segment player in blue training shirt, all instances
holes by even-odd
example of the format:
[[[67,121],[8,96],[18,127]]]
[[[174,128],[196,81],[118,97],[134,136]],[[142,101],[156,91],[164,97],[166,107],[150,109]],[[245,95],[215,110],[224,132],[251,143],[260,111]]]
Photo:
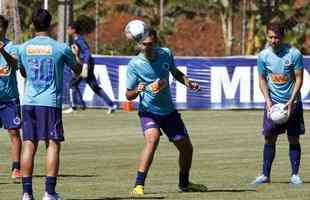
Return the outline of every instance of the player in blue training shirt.
[[[92,32],[92,28],[88,28],[90,23],[88,17],[81,15],[76,21],[69,25],[68,32],[69,36],[71,36],[73,40],[73,44],[75,44],[79,48],[80,52],[80,58],[83,64],[83,69],[81,75],[77,77],[73,76],[70,82],[69,96],[70,98],[71,107],[63,112],[66,113],[71,113],[76,111],[76,96],[82,103],[83,110],[86,107],[79,89],[79,86],[82,80],[85,80],[86,82],[97,95],[103,99],[108,106],[107,114],[113,113],[116,109],[116,105],[99,85],[94,74],[94,60],[91,54],[90,48],[85,39],[84,34]]]
[[[146,38],[139,42],[140,53],[129,61],[127,72],[127,85],[126,96],[128,100],[133,100],[139,96],[139,114],[145,142],[145,145],[141,153],[136,179],[135,186],[132,192],[133,195],[144,195],[144,186],[145,180],[159,142],[161,133],[164,132],[172,143],[175,145],[179,152],[179,191],[187,192],[192,191],[207,191],[206,186],[189,182],[190,169],[192,161],[193,147],[186,128],[182,120],[181,115],[175,108],[171,96],[169,82],[169,73],[171,73],[175,79],[187,86],[190,90],[198,91],[200,87],[198,83],[190,80],[180,71],[176,68],[171,50],[167,48],[163,48],[156,46],[157,39],[155,30],[150,30],[149,34]]]
[[[11,41],[6,38],[5,37],[8,25],[8,20],[4,18],[1,14],[0,17],[0,69],[0,127],[4,126],[3,127],[8,130],[11,142],[12,175],[10,176],[14,179],[21,178],[20,165],[20,157],[22,145],[19,130],[21,126],[20,114],[19,95],[17,85],[16,75],[17,63],[15,56],[16,56],[16,49]]]
[[[46,173],[45,192],[43,200],[61,200],[55,190],[56,182],[59,166],[59,156],[61,143],[64,139],[62,116],[61,109],[62,105],[63,76],[65,63],[68,66],[78,75],[81,71],[81,65],[77,63],[78,57],[78,52],[73,53],[69,46],[55,40],[48,36],[48,31],[52,17],[47,10],[41,9],[33,11],[32,18],[32,23],[35,29],[35,37],[20,45],[18,51],[18,60],[22,73],[26,78],[25,90],[22,103],[22,114],[23,122],[22,127],[24,144],[21,162],[23,190],[23,200],[33,200],[32,177],[35,156],[39,141],[45,141],[47,150],[46,163]]]
[[[301,155],[301,147],[299,141],[299,137],[304,134],[305,130],[303,116],[303,110],[300,91],[303,83],[303,56],[297,49],[288,44],[283,43],[284,27],[279,23],[272,23],[267,26],[267,36],[268,46],[258,54],[258,59],[259,85],[265,99],[266,105],[264,114],[262,134],[264,135],[265,139],[263,154],[263,164],[262,175],[258,176],[252,183],[253,185],[257,185],[271,182],[270,174],[272,163],[274,159],[276,150],[276,143],[278,135],[287,132],[289,144],[289,155],[291,163],[291,174],[290,183],[295,185],[303,182],[298,174]],[[272,122],[268,115],[273,104],[280,103],[285,104],[289,114],[289,120],[284,124],[279,125]]]

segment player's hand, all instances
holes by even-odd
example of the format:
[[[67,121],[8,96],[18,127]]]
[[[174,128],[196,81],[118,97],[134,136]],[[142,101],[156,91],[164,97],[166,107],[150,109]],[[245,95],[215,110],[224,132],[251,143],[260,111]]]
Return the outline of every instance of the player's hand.
[[[0,51],[1,53],[4,49],[5,44],[1,41],[0,42]]]
[[[72,46],[71,44],[71,49],[73,53],[77,56],[79,56],[80,52],[80,51],[79,47],[75,44],[73,44]]]
[[[285,105],[285,107],[283,108],[287,109],[288,116],[290,116],[292,110],[293,102],[294,101],[289,100]]]
[[[268,115],[269,117],[269,113],[270,115],[272,105],[273,105],[271,100],[266,100],[266,107]]]
[[[144,82],[140,82],[137,87],[136,90],[137,93],[143,92],[146,88],[146,83]]]
[[[199,91],[200,89],[200,85],[196,82],[189,80],[188,84],[190,89],[194,91]]]

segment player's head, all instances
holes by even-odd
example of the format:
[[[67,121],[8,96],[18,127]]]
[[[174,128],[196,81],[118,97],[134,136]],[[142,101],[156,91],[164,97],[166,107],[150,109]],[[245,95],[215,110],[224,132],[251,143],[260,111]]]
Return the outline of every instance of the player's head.
[[[69,24],[67,31],[70,37],[71,36],[75,34],[79,34],[81,33],[81,29],[78,23],[77,22],[73,22]]]
[[[145,52],[152,51],[154,48],[157,42],[157,35],[156,30],[155,30],[151,28],[149,31],[148,36],[146,36],[143,40],[139,42],[139,47],[140,51]]]
[[[82,35],[88,34],[93,32],[95,30],[96,26],[96,21],[91,17],[84,15],[80,15],[74,22],[70,23],[67,31],[69,35],[77,34]]]
[[[267,39],[268,43],[272,48],[276,50],[277,49],[281,46],[283,40],[284,34],[284,26],[280,23],[276,22],[274,23],[270,23],[267,27]]]
[[[8,20],[4,17],[5,16],[0,15],[0,32],[3,36],[3,33],[5,35],[7,29],[9,24]]]
[[[36,32],[47,32],[50,26],[51,20],[52,20],[52,16],[50,14],[47,10],[40,8],[36,10],[35,10],[32,15],[32,23],[34,27]]]

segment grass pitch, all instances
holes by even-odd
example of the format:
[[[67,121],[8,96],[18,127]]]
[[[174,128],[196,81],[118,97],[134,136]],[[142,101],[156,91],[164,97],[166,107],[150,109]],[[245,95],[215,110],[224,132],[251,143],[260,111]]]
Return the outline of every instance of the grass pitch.
[[[176,192],[178,180],[178,166],[177,161],[178,155],[174,146],[168,142],[167,138],[163,136],[147,179],[145,189],[146,195],[137,199],[167,199],[236,200],[308,200],[310,196],[310,141],[309,136],[302,137],[301,141],[303,153],[300,174],[305,184],[299,187],[294,187],[289,184],[290,172],[290,165],[288,157],[288,146],[286,136],[282,135],[279,139],[277,147],[277,153],[272,172],[272,184],[252,188],[248,184],[260,173],[262,156],[263,138],[260,133],[262,121],[262,111],[182,111],[182,116],[190,133],[194,147],[194,154],[191,178],[192,182],[204,184],[209,187],[209,192],[203,193],[180,193]],[[119,111],[112,115],[107,115],[104,110],[87,110],[74,114],[64,115],[64,121],[66,140],[63,144],[62,149],[60,175],[58,179],[57,190],[65,200],[119,200],[134,199],[129,194],[134,182],[137,166],[138,156],[142,147],[143,143],[139,121],[136,112],[127,113]],[[1,146],[0,151],[0,200],[16,200],[21,198],[22,186],[11,182],[9,175],[10,168],[9,151],[9,140],[5,131],[1,128],[0,133]],[[37,152],[33,182],[36,199],[41,199],[44,191],[45,149],[42,143]],[[310,127],[310,112],[306,110],[304,114],[307,131]]]

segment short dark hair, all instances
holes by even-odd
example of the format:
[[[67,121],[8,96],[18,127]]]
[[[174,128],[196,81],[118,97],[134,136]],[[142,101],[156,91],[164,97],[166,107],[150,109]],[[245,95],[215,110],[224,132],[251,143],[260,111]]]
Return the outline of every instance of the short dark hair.
[[[6,29],[8,28],[9,22],[3,15],[0,15],[0,23],[3,28]]]
[[[70,23],[69,26],[74,29],[75,29],[76,33],[82,35],[91,33],[95,30],[96,26],[96,22],[93,18],[86,15],[81,15],[77,17],[77,18],[74,22]]]
[[[271,23],[267,25],[267,32],[270,31],[272,31],[277,34],[283,37],[285,32],[285,29],[283,24],[282,23],[274,22],[276,23]]]
[[[44,31],[48,31],[52,18],[52,17],[48,11],[44,9],[40,8],[36,10],[35,10],[33,14],[32,15],[32,22],[34,26],[36,31],[39,32]]]

